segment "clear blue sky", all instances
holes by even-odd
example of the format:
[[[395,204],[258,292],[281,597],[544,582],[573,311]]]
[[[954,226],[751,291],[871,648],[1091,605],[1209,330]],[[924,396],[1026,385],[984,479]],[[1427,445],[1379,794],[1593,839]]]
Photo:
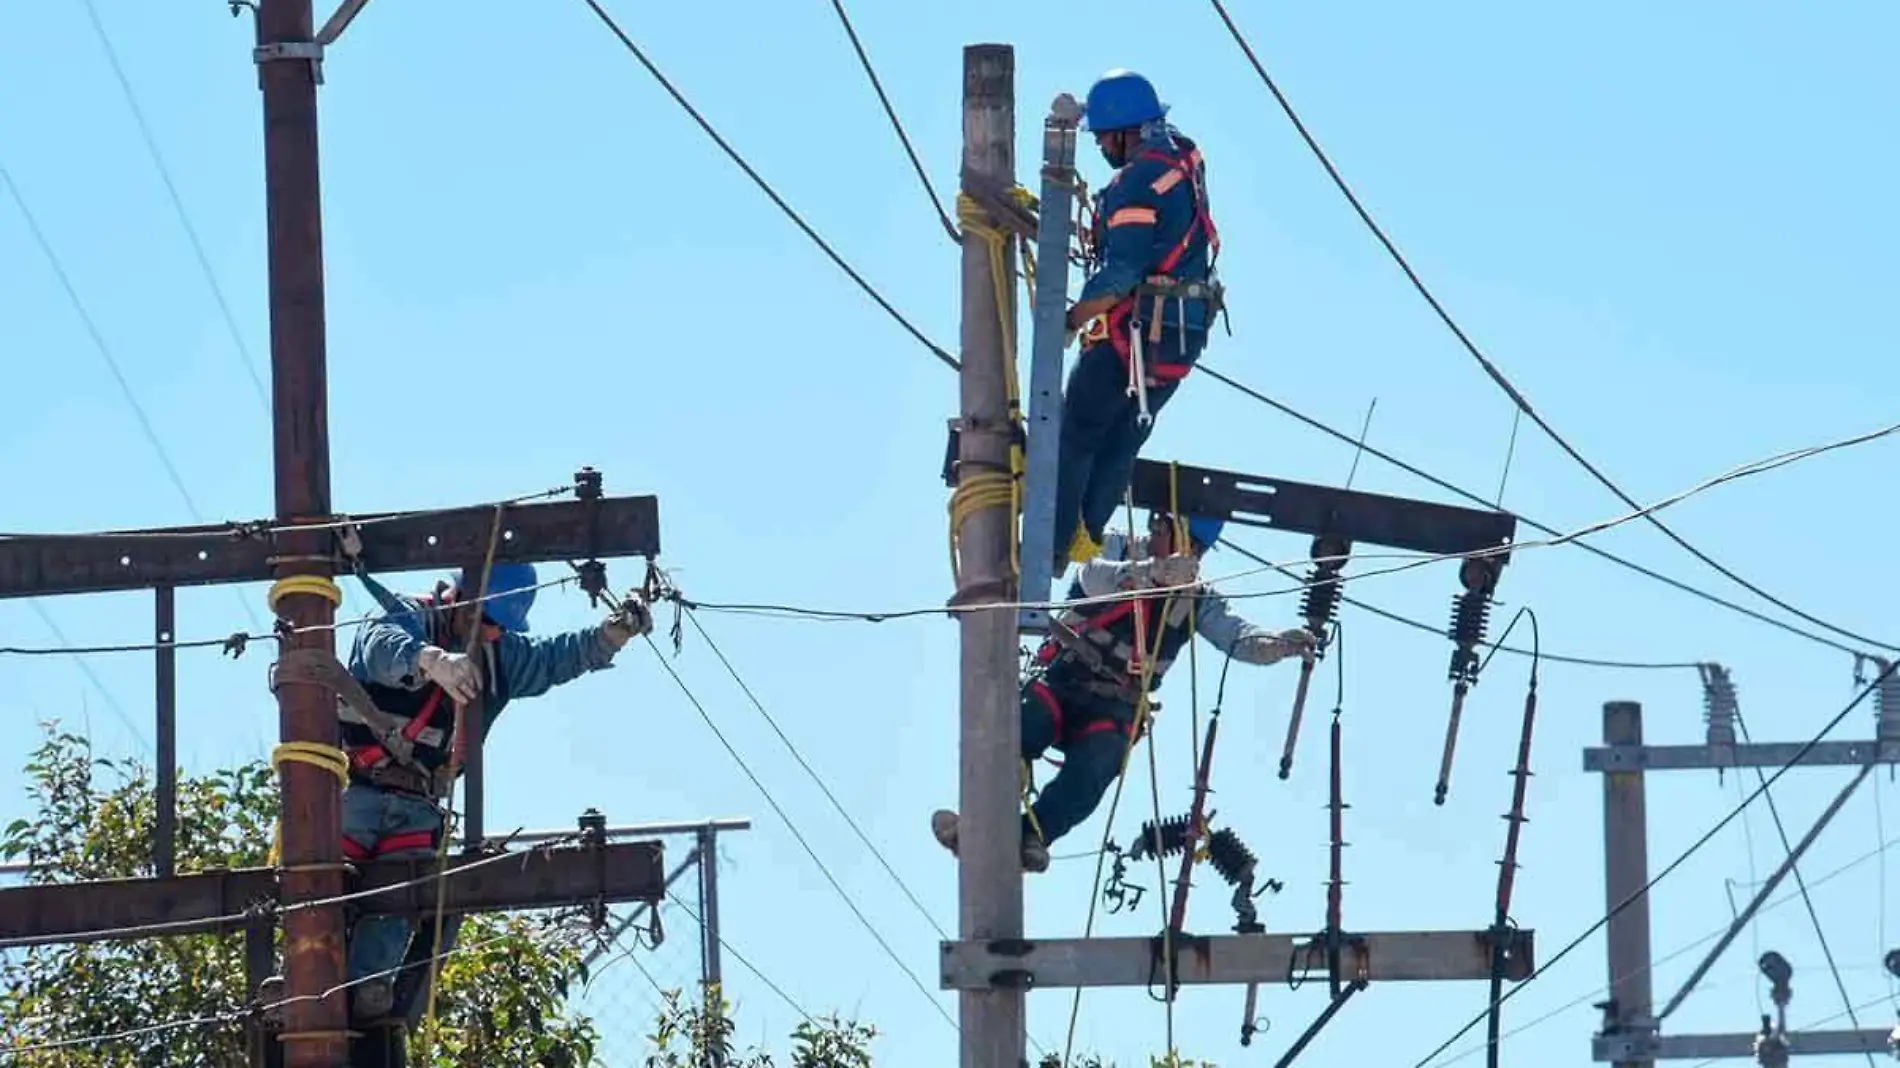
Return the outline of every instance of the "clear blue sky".
[[[709,144],[580,3],[371,5],[327,62],[322,119],[335,501],[356,511],[486,500],[562,483],[583,462],[603,468],[609,492],[659,494],[667,563],[692,596],[876,609],[937,605],[949,593],[940,458],[954,380],[858,292]],[[1323,142],[1441,296],[1547,417],[1636,496],[1653,500],[1744,460],[1889,423],[1897,223],[1887,204],[1897,92],[1880,45],[1900,27],[1883,6],[1611,5],[1582,13],[1383,4],[1307,10],[1238,3],[1235,12]],[[0,400],[0,528],[63,531],[265,516],[270,510],[268,419],[79,0],[0,13],[1,156],[195,501],[187,506],[11,199],[0,198],[0,350],[13,377]],[[1468,487],[1496,488],[1512,412],[1350,214],[1205,5],[1102,4],[1041,8],[985,0],[955,5],[857,4],[857,23],[941,188],[955,185],[961,46],[1000,39],[1017,45],[1021,174],[1031,176],[1046,101],[1118,64],[1148,72],[1207,154],[1236,331],[1210,348],[1209,363],[1333,424],[1353,428],[1374,396],[1373,441]],[[511,710],[493,738],[489,827],[564,826],[591,804],[618,821],[751,814],[758,828],[731,841],[723,888],[727,938],[808,1007],[854,1010],[886,1029],[881,1064],[946,1064],[954,1035],[857,924],[643,647],[618,667]],[[626,27],[785,195],[941,344],[956,342],[956,265],[826,3],[617,5]],[[1429,803],[1448,699],[1445,642],[1347,609],[1347,924],[1360,930],[1488,924],[1526,663],[1499,657],[1468,706],[1450,803]],[[955,869],[926,832],[928,811],[956,797],[955,628],[934,617],[873,626],[706,616],[703,622],[941,922],[955,922]],[[96,0],[260,374],[267,347],[259,105],[245,25],[212,0],[172,6]],[[1803,740],[1851,695],[1849,659],[1562,548],[1525,552],[1507,569],[1502,612],[1534,606],[1548,651],[1643,660],[1716,659],[1733,667],[1756,736]],[[1725,488],[1671,512],[1676,528],[1727,564],[1835,623],[1890,636],[1888,443]],[[1547,665],[1515,916],[1550,954],[1602,913],[1600,784],[1579,767],[1607,699],[1643,700],[1653,741],[1698,740],[1701,696],[1693,672],[1611,672]],[[1328,665],[1291,782],[1272,777],[1295,671],[1235,669],[1217,767],[1218,807],[1289,888],[1265,907],[1275,930],[1316,930],[1323,920],[1325,716],[1334,696]],[[937,938],[788,756],[701,643],[689,639],[680,670],[911,968],[933,981]],[[106,753],[143,753],[150,731],[149,654],[0,661],[0,762],[23,762],[42,716],[85,725]],[[1353,452],[1201,377],[1167,410],[1147,454],[1327,483],[1345,478]],[[1311,1064],[1412,1064],[1484,1003],[1481,983],[1369,990],[1306,1055]],[[276,718],[257,649],[241,661],[180,654],[181,755],[195,769],[267,754]],[[1605,968],[1599,937],[1509,1003],[1507,1027],[1583,999],[1508,1044],[1516,1064],[1584,1066]],[[1273,1056],[1322,1006],[1320,985],[1262,991],[1271,1033],[1238,1050],[1240,990],[1190,990],[1176,1010],[1183,1051],[1234,1065]],[[1736,826],[1663,884],[1654,902],[1658,957],[1726,919],[1724,880],[1750,881],[1749,841]],[[1868,862],[1815,892],[1855,1003],[1883,997],[1883,872]],[[1623,507],[1527,424],[1504,504],[1563,527],[1619,514]],[[1735,781],[1696,773],[1652,783],[1652,862],[1657,869],[1736,801]],[[1126,1059],[1161,1045],[1162,1008],[1133,990],[1087,995],[1078,1044]],[[1758,938],[1797,965],[1796,1022],[1841,1012],[1806,916],[1796,903],[1764,916]],[[1673,1030],[1752,1028],[1755,942],[1745,937],[1671,1024]],[[73,642],[147,639],[148,596],[69,597],[40,606]],[[1029,883],[1032,935],[1079,933],[1093,865],[1072,861]],[[181,635],[220,636],[264,616],[261,586],[180,594]],[[1355,586],[1357,596],[1437,625],[1456,582],[1442,566]],[[1158,736],[1166,808],[1188,803],[1187,673],[1179,674]],[[1812,853],[1816,876],[1876,846],[1875,792],[1867,788]],[[1671,573],[1755,603],[1639,525],[1596,539]],[[786,1031],[791,1012],[729,962],[745,1036]],[[1842,776],[1794,775],[1777,795],[1795,837]],[[33,605],[0,604],[0,645],[59,642]],[[1368,458],[1356,487],[1426,497],[1437,491]],[[589,621],[584,597],[565,591],[536,606],[544,631]],[[1033,1035],[1059,1044],[1067,992],[1031,996]],[[1194,899],[1192,927],[1231,924],[1213,884]],[[1749,820],[1760,875],[1779,853],[1763,810]],[[1293,625],[1293,598],[1241,601],[1256,618]],[[1302,558],[1304,538],[1251,532],[1258,552]],[[1148,911],[1102,922],[1105,933],[1150,934],[1159,921]],[[1146,808],[1143,771],[1114,831],[1125,840]],[[1694,960],[1663,966],[1659,998]],[[1861,1012],[1863,1027],[1893,1022],[1885,1004]],[[1067,846],[1100,836],[1099,814]]]

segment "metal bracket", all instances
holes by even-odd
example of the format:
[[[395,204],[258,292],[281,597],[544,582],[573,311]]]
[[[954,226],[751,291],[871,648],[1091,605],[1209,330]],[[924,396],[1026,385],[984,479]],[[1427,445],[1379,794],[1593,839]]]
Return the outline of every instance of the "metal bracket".
[[[324,84],[322,65],[324,50],[323,45],[314,41],[287,41],[259,44],[253,48],[253,61],[260,66],[266,63],[285,61],[301,61],[310,63],[314,81],[319,85]]]

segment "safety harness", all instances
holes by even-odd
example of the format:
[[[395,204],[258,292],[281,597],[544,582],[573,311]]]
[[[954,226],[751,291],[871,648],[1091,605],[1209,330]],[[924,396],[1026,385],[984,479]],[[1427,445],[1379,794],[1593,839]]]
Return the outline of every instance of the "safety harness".
[[[1193,364],[1186,362],[1185,304],[1189,300],[1206,301],[1209,321],[1224,310],[1224,289],[1214,272],[1221,245],[1202,181],[1203,159],[1199,149],[1190,143],[1184,152],[1172,152],[1157,148],[1144,149],[1135,158],[1164,164],[1168,169],[1150,184],[1150,191],[1161,196],[1183,182],[1188,184],[1194,216],[1185,232],[1141,284],[1090,326],[1083,339],[1087,344],[1108,340],[1128,371],[1128,395],[1137,399],[1141,424],[1152,422],[1147,403],[1147,389],[1180,381],[1190,373]],[[1159,345],[1165,304],[1172,299],[1182,325],[1180,347],[1181,362],[1148,361],[1148,347]],[[1198,234],[1205,234],[1210,249],[1209,276],[1206,281],[1188,281],[1173,276]],[[1097,213],[1093,238],[1097,249],[1104,244],[1102,216]],[[1134,318],[1143,301],[1149,302],[1144,332]]]
[[[349,689],[339,689],[338,716],[343,746],[350,759],[350,778],[382,788],[393,789],[437,800],[447,797],[453,785],[448,767],[453,743],[454,704],[438,684],[431,682],[416,690],[360,683],[339,665],[338,669],[349,682]],[[492,643],[480,644],[484,699],[498,690],[499,661]],[[451,607],[453,599],[425,593],[416,599],[425,606]],[[446,630],[446,621],[433,612],[424,617],[427,630]]]
[[[1072,686],[1095,696],[1107,698],[1134,707],[1139,700],[1143,673],[1141,649],[1145,647],[1154,660],[1148,676],[1152,685],[1159,680],[1189,636],[1185,625],[1193,609],[1193,599],[1176,597],[1170,616],[1151,629],[1148,618],[1154,606],[1148,597],[1121,600],[1080,610],[1071,607],[1050,619],[1048,636],[1040,645],[1034,659],[1038,674],[1028,684],[1029,691],[1051,712],[1060,739],[1065,716],[1060,700],[1045,680],[1057,669],[1064,669],[1064,689]],[[1111,730],[1129,732],[1134,724],[1099,718],[1079,726],[1078,735]],[[1138,645],[1138,635],[1148,640]]]

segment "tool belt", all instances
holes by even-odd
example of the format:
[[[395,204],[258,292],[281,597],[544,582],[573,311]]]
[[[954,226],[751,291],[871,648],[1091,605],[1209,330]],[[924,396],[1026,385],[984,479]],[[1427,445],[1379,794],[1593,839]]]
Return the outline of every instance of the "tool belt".
[[[386,790],[392,790],[434,800],[446,799],[453,785],[445,768],[430,774],[418,768],[392,763],[380,767],[369,769],[351,769],[351,780]]]

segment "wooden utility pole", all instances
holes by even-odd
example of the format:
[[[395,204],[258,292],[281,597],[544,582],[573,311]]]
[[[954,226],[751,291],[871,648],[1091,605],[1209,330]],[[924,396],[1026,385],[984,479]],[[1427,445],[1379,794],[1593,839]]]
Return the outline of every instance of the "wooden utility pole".
[[[285,524],[330,515],[325,319],[317,111],[321,48],[314,40],[312,0],[260,0],[256,16],[259,81],[263,102],[276,515]],[[341,905],[292,911],[285,916],[285,977],[290,1001],[283,1035],[287,1068],[344,1068],[349,1050],[347,996],[338,990],[344,979],[344,919]],[[281,764],[283,898],[286,904],[338,895],[344,886],[340,847],[339,784],[328,770],[304,762]],[[276,562],[273,612],[297,629],[281,649],[311,649],[334,655],[333,617],[338,603],[326,531],[287,534],[285,555]],[[281,740],[335,746],[339,737],[334,694],[317,684],[287,681],[277,688]]]
[[[1016,616],[1013,609],[999,607],[961,614],[961,729],[959,861],[960,936],[964,941],[993,942],[1019,939],[1024,931],[1019,804],[1020,728],[1016,695]],[[996,279],[990,242],[982,235],[965,231],[962,248],[962,303],[958,483],[1009,472],[1011,437],[1006,378],[1016,372],[1007,362],[1011,346],[1002,326],[1012,309],[998,307],[999,294],[1014,293],[1015,273],[1012,243],[1004,243],[1004,279]],[[964,48],[962,185],[1008,189],[1014,185],[1014,66],[1011,46],[971,45]],[[1025,1027],[1024,993],[1020,988],[965,989],[960,996],[961,1068],[1005,1068],[1023,1063]],[[1008,604],[1016,599],[1010,564],[1012,510],[1005,504],[971,512],[961,530],[957,604]]]

